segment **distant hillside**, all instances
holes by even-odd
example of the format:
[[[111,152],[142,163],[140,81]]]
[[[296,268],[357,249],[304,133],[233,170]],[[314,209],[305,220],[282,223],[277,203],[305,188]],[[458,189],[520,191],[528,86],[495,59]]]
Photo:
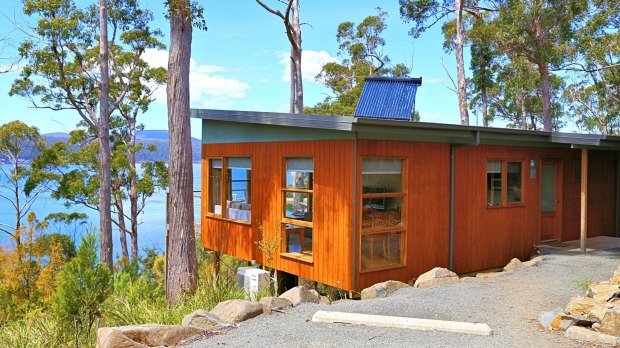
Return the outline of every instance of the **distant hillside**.
[[[153,144],[157,147],[157,151],[151,153],[147,151],[142,151],[138,152],[137,157],[138,161],[151,161],[162,160],[167,162],[169,155],[168,132],[167,130],[145,130],[138,133],[138,141],[143,143],[147,146]],[[57,142],[67,142],[70,134],[66,133],[55,132],[55,133],[42,134],[48,146],[49,146]],[[193,162],[198,163],[201,157],[201,140],[192,137],[192,142]]]

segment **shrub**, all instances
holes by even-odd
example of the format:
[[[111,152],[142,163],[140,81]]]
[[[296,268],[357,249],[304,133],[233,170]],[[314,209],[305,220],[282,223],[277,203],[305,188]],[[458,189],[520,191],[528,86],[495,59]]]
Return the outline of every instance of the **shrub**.
[[[88,232],[82,239],[75,258],[70,261],[58,275],[56,292],[52,300],[54,313],[58,319],[60,324],[66,331],[70,331],[77,321],[80,325],[80,336],[90,338],[92,329],[96,319],[101,317],[100,306],[111,293],[110,282],[111,278],[109,269],[103,264],[99,263],[97,254],[98,248],[97,239],[93,233]]]

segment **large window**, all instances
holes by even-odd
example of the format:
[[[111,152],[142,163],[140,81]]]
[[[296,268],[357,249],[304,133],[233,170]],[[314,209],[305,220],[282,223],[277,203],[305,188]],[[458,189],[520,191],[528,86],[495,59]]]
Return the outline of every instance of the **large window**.
[[[313,205],[313,191],[314,179],[313,158],[286,158],[284,161],[284,176],[282,182],[282,200],[283,214],[281,231],[283,231],[282,240],[283,240],[282,255],[295,258],[312,263],[313,257],[313,225],[312,221]]]
[[[362,160],[362,195],[361,200],[362,206],[361,253],[361,271],[369,271],[397,267],[404,265],[405,261],[404,239],[405,235],[404,224],[404,214],[405,210],[403,206],[405,195],[403,188],[403,159],[377,158],[367,158]]]
[[[522,193],[523,161],[492,160],[487,161],[487,206],[492,207],[511,205],[518,204],[523,202]]]
[[[227,157],[225,158],[215,158],[209,159],[208,206],[207,211],[211,214],[225,218],[251,223],[251,159],[248,157]],[[223,202],[226,202],[226,208],[223,210]]]

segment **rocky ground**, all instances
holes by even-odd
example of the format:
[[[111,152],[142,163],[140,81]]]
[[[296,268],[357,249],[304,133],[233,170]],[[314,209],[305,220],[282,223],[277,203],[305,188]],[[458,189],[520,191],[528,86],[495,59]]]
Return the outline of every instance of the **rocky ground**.
[[[361,301],[346,301],[333,304],[303,303],[293,308],[264,314],[241,323],[237,327],[213,333],[191,342],[186,347],[343,347],[579,347],[600,347],[596,344],[577,341],[565,337],[562,331],[544,331],[538,324],[538,315],[543,311],[566,306],[572,296],[584,294],[575,285],[587,277],[594,282],[609,279],[620,262],[620,248],[606,250],[599,250],[582,254],[551,249],[542,249],[544,260],[538,265],[521,268],[513,272],[506,272],[499,277],[471,278],[461,284],[452,284],[423,288],[410,287],[397,290],[388,297]],[[312,315],[320,310],[444,320],[487,323],[493,331],[493,336],[477,336],[457,333],[374,327],[345,324],[328,324],[311,322]]]

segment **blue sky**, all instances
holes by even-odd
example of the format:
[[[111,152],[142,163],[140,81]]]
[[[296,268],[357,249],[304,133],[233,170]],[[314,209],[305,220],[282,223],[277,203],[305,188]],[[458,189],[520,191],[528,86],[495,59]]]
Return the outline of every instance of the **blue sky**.
[[[191,90],[191,107],[199,108],[283,112],[288,111],[290,85],[287,66],[289,46],[282,21],[262,8],[254,1],[203,1],[208,32],[194,31],[190,82]],[[352,1],[301,0],[300,21],[310,24],[302,27],[303,52],[302,70],[304,77],[304,104],[309,107],[324,99],[329,91],[313,79],[323,63],[339,58],[335,35],[338,24],[345,21],[360,23],[367,15],[374,15],[378,6],[388,12],[385,53],[391,58],[393,64],[404,63],[412,69],[411,77],[423,77],[423,83],[418,92],[416,106],[424,122],[459,123],[459,118],[456,94],[446,87],[452,85],[441,63],[442,59],[450,74],[456,78],[454,55],[445,53],[442,48],[443,39],[438,26],[415,40],[407,34],[412,24],[403,23],[399,15],[397,0],[383,1],[358,0]],[[18,119],[29,125],[36,125],[42,133],[71,131],[79,119],[75,111],[57,112],[32,108],[28,102],[17,97],[8,97],[11,82],[18,77],[18,72],[0,75],[0,124]],[[21,14],[21,0],[4,0],[0,13],[0,38],[9,36],[16,47],[22,35],[6,17],[13,19],[23,27],[33,20]],[[167,129],[167,119],[165,89],[163,85],[158,92],[158,99],[141,119],[147,129]],[[170,28],[163,15],[163,0],[142,0],[142,4],[154,12],[156,20],[153,26],[160,27],[167,37]],[[146,59],[153,65],[167,66],[167,51],[150,51]],[[200,138],[200,122],[192,120],[192,135]],[[1,53],[5,58],[14,55],[15,47],[8,46]],[[284,8],[277,0],[264,0],[273,7]],[[476,125],[476,117],[471,113],[470,124]],[[169,40],[166,36],[163,40],[167,45]]]

